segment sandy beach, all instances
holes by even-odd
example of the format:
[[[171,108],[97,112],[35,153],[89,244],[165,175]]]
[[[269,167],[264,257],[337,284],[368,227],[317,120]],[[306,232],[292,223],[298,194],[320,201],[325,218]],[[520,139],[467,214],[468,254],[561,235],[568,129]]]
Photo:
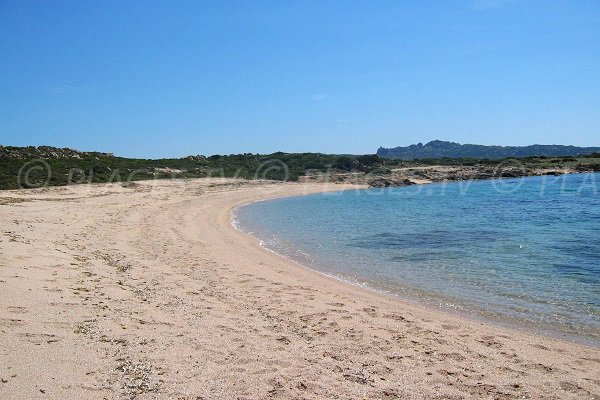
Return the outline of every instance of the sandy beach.
[[[492,326],[410,304],[341,283],[282,258],[261,248],[255,239],[233,228],[230,211],[238,205],[265,198],[353,188],[339,185],[279,183],[217,179],[139,182],[129,185],[85,185],[0,192],[0,399],[155,399],[471,399],[600,399],[600,349],[592,348]]]

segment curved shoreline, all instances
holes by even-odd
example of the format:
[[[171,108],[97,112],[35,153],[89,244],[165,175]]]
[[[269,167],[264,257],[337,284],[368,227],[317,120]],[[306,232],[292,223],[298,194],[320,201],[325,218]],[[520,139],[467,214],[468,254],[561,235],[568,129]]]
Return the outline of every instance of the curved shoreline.
[[[408,298],[396,293],[374,287],[368,284],[355,283],[348,279],[321,271],[317,268],[306,265],[287,256],[265,245],[255,232],[247,232],[237,225],[235,213],[242,208],[246,207],[258,202],[277,200],[281,198],[323,193],[317,190],[313,192],[299,195],[286,195],[278,197],[261,198],[241,204],[234,205],[230,208],[231,226],[237,231],[254,238],[262,249],[300,267],[305,268],[324,277],[333,279],[346,285],[391,299],[425,309],[435,313],[438,312],[478,323],[484,323],[497,327],[531,335],[544,337],[555,340],[595,348],[600,348],[600,340],[597,338],[566,333],[556,328],[531,325],[526,325],[524,321],[496,318],[485,315],[485,310],[473,311],[464,311],[451,309],[420,301],[415,298]],[[347,190],[360,190],[368,188],[363,186],[357,186],[349,188],[339,188],[340,192]],[[437,299],[441,301],[447,299],[439,295]],[[428,295],[427,291],[422,293]]]
[[[0,349],[0,398],[198,398],[414,398],[504,398],[571,399],[600,397],[600,350],[492,326],[430,310],[349,285],[265,251],[254,238],[233,228],[230,218],[231,208],[249,201],[352,187],[343,185],[301,184],[219,179],[143,182],[127,188],[116,185],[85,185],[4,193],[16,201],[0,205]]]

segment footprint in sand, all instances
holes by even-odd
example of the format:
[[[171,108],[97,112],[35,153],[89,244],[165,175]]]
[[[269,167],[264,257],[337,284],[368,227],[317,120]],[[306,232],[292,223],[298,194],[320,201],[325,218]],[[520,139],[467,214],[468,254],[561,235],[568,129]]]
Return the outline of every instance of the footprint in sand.
[[[10,306],[6,308],[10,313],[15,314],[24,314],[29,312],[29,311],[26,307],[14,306]]]

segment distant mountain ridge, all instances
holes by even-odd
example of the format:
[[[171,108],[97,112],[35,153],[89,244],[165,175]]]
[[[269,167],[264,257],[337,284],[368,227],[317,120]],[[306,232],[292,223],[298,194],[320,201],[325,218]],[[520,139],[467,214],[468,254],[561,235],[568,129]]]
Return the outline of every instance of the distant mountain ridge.
[[[380,147],[377,151],[377,155],[384,158],[408,160],[421,159],[431,159],[448,157],[451,158],[474,158],[497,159],[512,157],[547,156],[549,157],[564,156],[573,156],[596,153],[600,153],[600,147],[579,147],[567,145],[541,145],[537,144],[528,146],[493,146],[469,144],[462,144],[446,141],[434,140],[424,145],[421,143],[404,147],[386,148]]]

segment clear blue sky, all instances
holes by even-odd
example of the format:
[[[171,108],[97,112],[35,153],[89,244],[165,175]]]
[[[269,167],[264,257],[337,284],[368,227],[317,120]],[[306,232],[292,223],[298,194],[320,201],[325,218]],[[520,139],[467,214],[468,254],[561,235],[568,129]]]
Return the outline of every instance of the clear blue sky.
[[[538,143],[553,144],[600,145],[600,1],[551,0],[359,1],[48,1],[0,0],[0,145],[49,145],[151,158],[195,154],[287,151],[291,152],[374,153],[379,145],[388,147],[438,139],[469,143],[519,145]]]

